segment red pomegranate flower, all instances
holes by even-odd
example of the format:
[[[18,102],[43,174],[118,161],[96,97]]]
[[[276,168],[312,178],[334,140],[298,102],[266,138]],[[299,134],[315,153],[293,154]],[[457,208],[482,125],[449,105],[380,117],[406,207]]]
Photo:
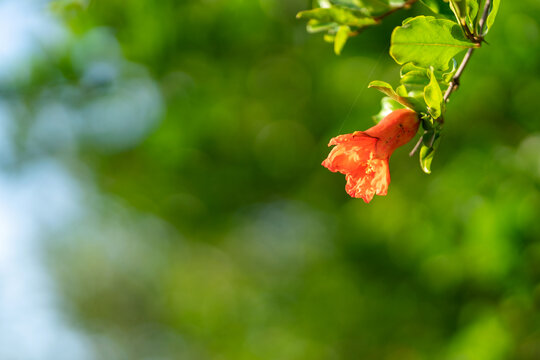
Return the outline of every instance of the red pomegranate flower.
[[[376,125],[365,131],[357,131],[351,134],[340,135],[331,139],[328,146],[335,146],[322,164],[331,171],[345,174],[347,183],[345,188],[350,197],[361,198],[367,203],[371,201],[374,195],[386,195],[390,181],[390,175],[388,161],[395,149],[409,142],[416,134],[419,124],[419,119],[416,112],[406,109],[398,109],[389,114]]]

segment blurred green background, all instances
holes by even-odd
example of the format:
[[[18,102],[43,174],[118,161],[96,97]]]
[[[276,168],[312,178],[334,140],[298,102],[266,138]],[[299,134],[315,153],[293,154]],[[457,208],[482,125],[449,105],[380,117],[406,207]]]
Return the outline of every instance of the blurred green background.
[[[295,20],[295,13],[308,7],[305,0],[106,0],[78,1],[0,0],[0,285],[0,359],[60,359],[313,360],[319,359],[450,360],[540,359],[540,117],[537,110],[540,87],[540,3],[536,0],[502,1],[498,18],[483,47],[475,53],[448,107],[444,135],[429,176],[422,173],[417,158],[406,155],[414,143],[396,152],[390,161],[392,181],[387,197],[377,197],[369,204],[347,197],[344,177],[319,166],[329,151],[326,145],[331,137],[372,126],[382,95],[366,86],[376,79],[398,84],[399,68],[388,55],[390,31],[406,17],[430,12],[418,4],[408,11],[400,11],[351,40],[338,58],[320,36],[306,34],[305,23]]]

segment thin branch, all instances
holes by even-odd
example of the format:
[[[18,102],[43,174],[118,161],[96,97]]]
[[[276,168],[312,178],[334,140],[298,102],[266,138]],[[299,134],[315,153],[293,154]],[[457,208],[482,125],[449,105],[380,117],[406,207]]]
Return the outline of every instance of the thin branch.
[[[484,7],[482,16],[478,24],[479,24],[479,30],[480,34],[483,34],[480,36],[483,36],[484,32],[483,28],[489,14],[489,9],[491,4],[491,0],[486,0],[485,6]]]
[[[460,82],[460,78],[466,67],[475,49],[476,48],[470,48],[467,52],[462,61],[460,65],[448,87],[444,95],[444,102],[448,102],[450,96],[453,91],[458,87]]]
[[[417,152],[421,145],[423,141],[423,137],[426,132],[425,130],[424,133],[421,135],[416,144],[409,154],[410,158],[411,157]]]
[[[408,0],[407,2],[400,6],[392,8],[392,9],[387,12],[376,17],[373,18],[378,22],[382,21],[381,20],[397,11],[401,10],[402,9],[409,9],[414,3],[418,1],[419,0]]]
[[[476,48],[470,48],[467,52],[462,61],[457,71],[449,85],[444,95],[444,102],[448,102],[450,96],[454,90],[456,90],[459,85],[461,76],[469,62],[471,57],[473,53]],[[476,44],[480,47],[483,41],[483,29],[487,19],[489,13],[489,9],[491,5],[491,0],[486,0],[482,16],[479,22],[479,28],[480,36],[477,41]]]
[[[412,5],[418,1],[419,0],[408,0],[408,1],[403,4],[404,5],[398,6],[393,8],[387,12],[373,18],[376,24],[380,24],[384,18],[402,9],[409,9]],[[350,37],[359,35],[365,28],[365,27],[360,28],[360,29],[353,31],[348,34],[349,36]]]

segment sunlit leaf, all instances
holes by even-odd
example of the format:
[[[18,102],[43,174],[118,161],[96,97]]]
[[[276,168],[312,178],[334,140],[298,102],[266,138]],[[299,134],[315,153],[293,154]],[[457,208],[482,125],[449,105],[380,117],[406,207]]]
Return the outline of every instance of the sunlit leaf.
[[[440,133],[433,131],[429,131],[424,134],[422,140],[422,144],[419,155],[420,163],[422,169],[425,173],[430,174],[431,172],[431,165],[433,160],[434,154],[439,145],[440,139]]]
[[[335,39],[335,35],[329,34],[325,34],[323,38],[325,42],[332,43],[334,43]]]
[[[493,0],[492,3],[492,7],[487,19],[486,26],[487,26],[486,29],[485,33],[487,33],[492,26],[495,20],[500,4],[500,0]]]
[[[459,23],[463,26],[467,25],[466,24],[467,4],[467,0],[449,0],[449,5],[455,16],[455,17]]]
[[[433,12],[439,16],[443,16],[447,18],[451,19],[455,16],[449,6],[448,1],[440,0],[421,0],[419,1]]]
[[[424,90],[431,80],[431,70],[426,68],[417,66],[411,63],[407,63],[402,66],[400,73],[401,78],[400,81],[401,85],[398,89],[404,88],[407,92],[401,93],[396,90],[399,95],[408,97],[417,98],[424,102]],[[455,62],[454,60],[453,66],[450,70],[440,71],[432,71],[441,89],[446,89],[456,70]]]
[[[400,73],[401,77],[400,83],[408,87],[416,85],[422,85],[422,90],[429,83],[429,79],[427,73],[427,68],[418,67],[411,63],[408,63],[402,66]]]
[[[479,0],[467,0],[467,4],[466,21],[467,25],[471,31],[471,32],[475,33],[475,21],[478,15],[479,5]]]
[[[374,18],[365,15],[365,11],[356,10],[356,1],[339,1],[338,3],[344,6],[336,6],[334,1],[330,2],[318,1],[317,5],[324,7],[303,11],[298,13],[297,18],[309,19],[307,26],[307,30],[311,33],[325,31],[325,41],[334,42],[334,52],[339,55],[344,47],[351,32],[351,27],[360,28],[378,23]]]
[[[343,48],[346,43],[347,40],[350,32],[350,28],[347,26],[340,26],[334,39],[334,51],[336,55],[340,55]]]
[[[475,34],[475,22],[479,7],[478,0],[450,0],[449,2],[451,10],[452,10],[457,20],[461,25],[463,27],[468,29],[471,34]]]
[[[307,31],[310,33],[314,33],[326,31],[337,32],[336,28],[340,27],[335,23],[333,22],[327,23],[323,23],[316,20],[310,20],[307,25]]]
[[[357,11],[335,6],[328,8],[319,8],[302,11],[297,14],[297,18],[316,20],[322,23],[331,23],[333,22],[338,24],[358,27],[362,27],[375,24],[376,22],[373,18],[364,15]]]
[[[373,118],[377,123],[389,114],[395,110],[405,108],[405,106],[396,101],[389,97],[383,97],[381,101],[381,109],[379,113],[373,116]]]
[[[426,173],[429,174],[431,173],[431,164],[433,159],[434,151],[432,148],[427,147],[424,145],[422,145],[420,151],[420,162],[422,170]]]
[[[452,59],[452,68],[442,73],[442,77],[441,77],[445,84],[449,84],[455,74],[457,70],[457,63],[455,59]]]
[[[336,5],[344,7],[348,7],[353,9],[356,10],[360,10],[363,8],[363,4],[359,1],[353,0],[329,0],[328,2],[332,5]]]
[[[443,101],[443,95],[436,77],[434,73],[433,68],[431,68],[429,74],[430,80],[429,84],[425,87],[424,92],[424,99],[428,107],[430,114],[435,118],[440,117],[441,113],[441,108]]]
[[[427,68],[416,65],[412,63],[406,63],[401,67],[400,71],[400,75],[402,79],[408,76],[422,76],[427,79],[426,86],[429,79],[430,66]],[[444,82],[449,83],[456,71],[457,67],[457,63],[454,59],[452,62],[452,68],[444,70],[439,70],[433,69],[435,75],[440,83]]]
[[[398,64],[403,64],[408,62],[412,62],[416,65],[426,67],[432,66],[437,69],[448,69],[451,59],[459,53],[472,47],[478,47],[478,45],[468,40],[464,35],[459,25],[453,21],[442,19],[437,19],[433,17],[419,16],[405,21],[403,26],[398,27],[393,31],[391,41],[390,54]]]
[[[383,13],[389,11],[393,7],[397,6],[401,6],[404,2],[403,0],[342,0],[329,0],[332,4],[351,8],[356,9],[362,12],[367,15],[371,15],[375,16]]]
[[[406,88],[402,85],[401,85],[397,87],[395,91],[399,96],[406,97],[408,96],[408,92]]]
[[[368,88],[374,88],[378,90],[394,100],[398,102],[406,107],[413,109],[414,109],[414,105],[406,98],[401,96],[396,93],[391,85],[385,82],[381,81],[372,81],[368,86]]]
[[[440,10],[439,3],[437,0],[420,0],[421,4],[422,3],[435,13],[437,13],[438,14]]]
[[[369,9],[367,9],[365,5],[361,1],[357,0],[328,0],[328,3],[330,3],[330,6],[335,5],[348,8],[359,11],[365,14],[366,15],[370,15]]]

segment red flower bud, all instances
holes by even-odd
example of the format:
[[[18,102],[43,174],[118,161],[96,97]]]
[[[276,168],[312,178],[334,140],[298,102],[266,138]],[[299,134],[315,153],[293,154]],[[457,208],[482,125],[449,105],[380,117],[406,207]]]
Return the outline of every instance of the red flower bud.
[[[345,174],[347,183],[345,188],[347,193],[352,197],[361,198],[367,203],[371,201],[374,195],[386,195],[390,181],[390,176],[388,162],[389,158],[395,149],[409,142],[415,135],[419,126],[419,119],[415,111],[405,109],[400,109],[389,114],[376,125],[365,131],[357,131],[351,134],[340,135],[331,139],[329,146],[335,145],[328,156],[321,164],[332,171]]]

